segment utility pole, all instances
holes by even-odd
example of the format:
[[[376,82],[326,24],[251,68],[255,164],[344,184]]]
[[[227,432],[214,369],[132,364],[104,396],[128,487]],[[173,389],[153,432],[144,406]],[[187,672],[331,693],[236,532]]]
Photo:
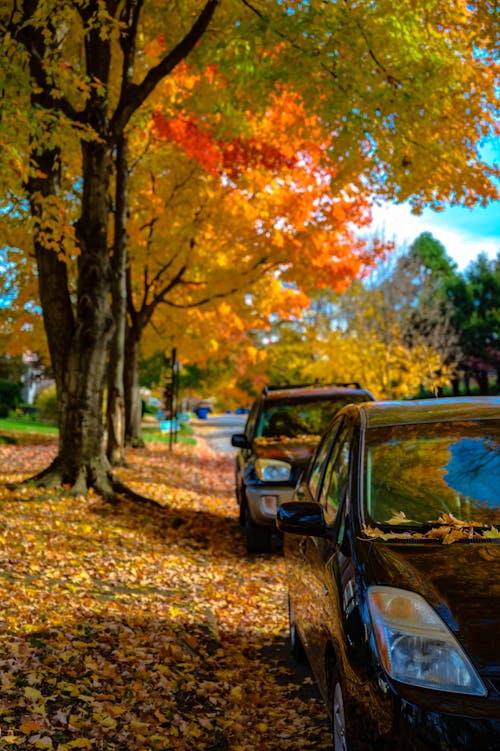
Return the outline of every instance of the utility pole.
[[[171,353],[164,390],[164,400],[166,417],[169,422],[169,445],[170,451],[177,438],[178,426],[178,407],[179,385],[179,364],[177,361],[177,352],[176,348],[172,348]]]

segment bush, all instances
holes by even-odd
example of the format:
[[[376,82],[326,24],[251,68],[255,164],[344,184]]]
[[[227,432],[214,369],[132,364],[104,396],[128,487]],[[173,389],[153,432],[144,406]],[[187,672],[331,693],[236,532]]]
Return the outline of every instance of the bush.
[[[21,402],[21,387],[19,383],[8,380],[0,380],[0,404],[8,406],[8,410],[14,410]]]
[[[9,415],[9,406],[5,404],[1,403],[0,404],[0,418],[7,418]]]
[[[58,405],[55,385],[49,387],[40,393],[37,399],[36,403],[38,410],[41,419],[53,424],[57,424],[58,418]]]

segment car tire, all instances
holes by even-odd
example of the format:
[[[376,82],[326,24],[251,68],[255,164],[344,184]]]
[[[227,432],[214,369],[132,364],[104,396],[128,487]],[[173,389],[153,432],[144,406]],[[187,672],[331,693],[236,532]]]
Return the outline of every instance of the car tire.
[[[346,697],[344,683],[339,669],[336,665],[330,673],[328,681],[329,712],[331,721],[331,725],[333,748],[334,751],[360,751],[359,741],[352,733],[351,719],[350,719],[348,702]]]
[[[271,535],[268,529],[256,525],[251,518],[248,508],[245,505],[244,516],[244,528],[246,547],[248,553],[266,553],[271,551]]]
[[[347,731],[346,716],[343,691],[340,679],[335,679],[332,688],[332,698],[331,713],[332,733],[333,747],[334,751],[349,751],[347,740]]]
[[[288,597],[289,627],[289,634],[291,653],[294,660],[299,663],[304,664],[308,662],[308,660],[302,640],[297,630],[294,618],[292,605]]]

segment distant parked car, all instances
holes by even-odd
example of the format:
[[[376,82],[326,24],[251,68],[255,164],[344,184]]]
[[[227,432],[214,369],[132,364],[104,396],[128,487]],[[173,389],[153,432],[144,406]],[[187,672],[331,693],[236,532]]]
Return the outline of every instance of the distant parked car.
[[[250,410],[243,433],[232,435],[232,445],[240,449],[236,459],[235,482],[240,521],[244,529],[247,552],[266,552],[270,550],[272,533],[276,533],[275,519],[277,506],[285,500],[290,500],[297,481],[327,425],[339,409],[349,403],[373,400],[373,396],[357,384],[314,385],[265,387]]]
[[[213,411],[213,403],[207,400],[200,400],[192,410],[195,415],[200,419],[207,419],[208,415]]]
[[[498,751],[500,747],[500,397],[477,397],[396,403],[379,402],[348,406],[339,412],[320,443],[292,501],[278,507],[277,526],[284,534],[284,551],[288,576],[291,649],[296,658],[308,658],[331,716],[335,751]]]

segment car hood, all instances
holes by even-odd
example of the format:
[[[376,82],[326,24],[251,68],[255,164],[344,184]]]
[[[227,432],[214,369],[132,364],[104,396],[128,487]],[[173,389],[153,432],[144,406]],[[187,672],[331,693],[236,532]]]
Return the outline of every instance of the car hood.
[[[500,677],[500,553],[500,545],[495,543],[414,544],[396,544],[373,541],[365,549],[366,557],[364,563],[367,583],[393,586],[418,592],[433,606],[450,628],[456,634],[470,656],[483,674]]]
[[[256,439],[253,443],[253,449],[257,458],[274,459],[288,462],[297,467],[304,467],[314,451],[320,438],[311,436],[306,439],[308,440],[285,438],[287,439],[276,438]]]

